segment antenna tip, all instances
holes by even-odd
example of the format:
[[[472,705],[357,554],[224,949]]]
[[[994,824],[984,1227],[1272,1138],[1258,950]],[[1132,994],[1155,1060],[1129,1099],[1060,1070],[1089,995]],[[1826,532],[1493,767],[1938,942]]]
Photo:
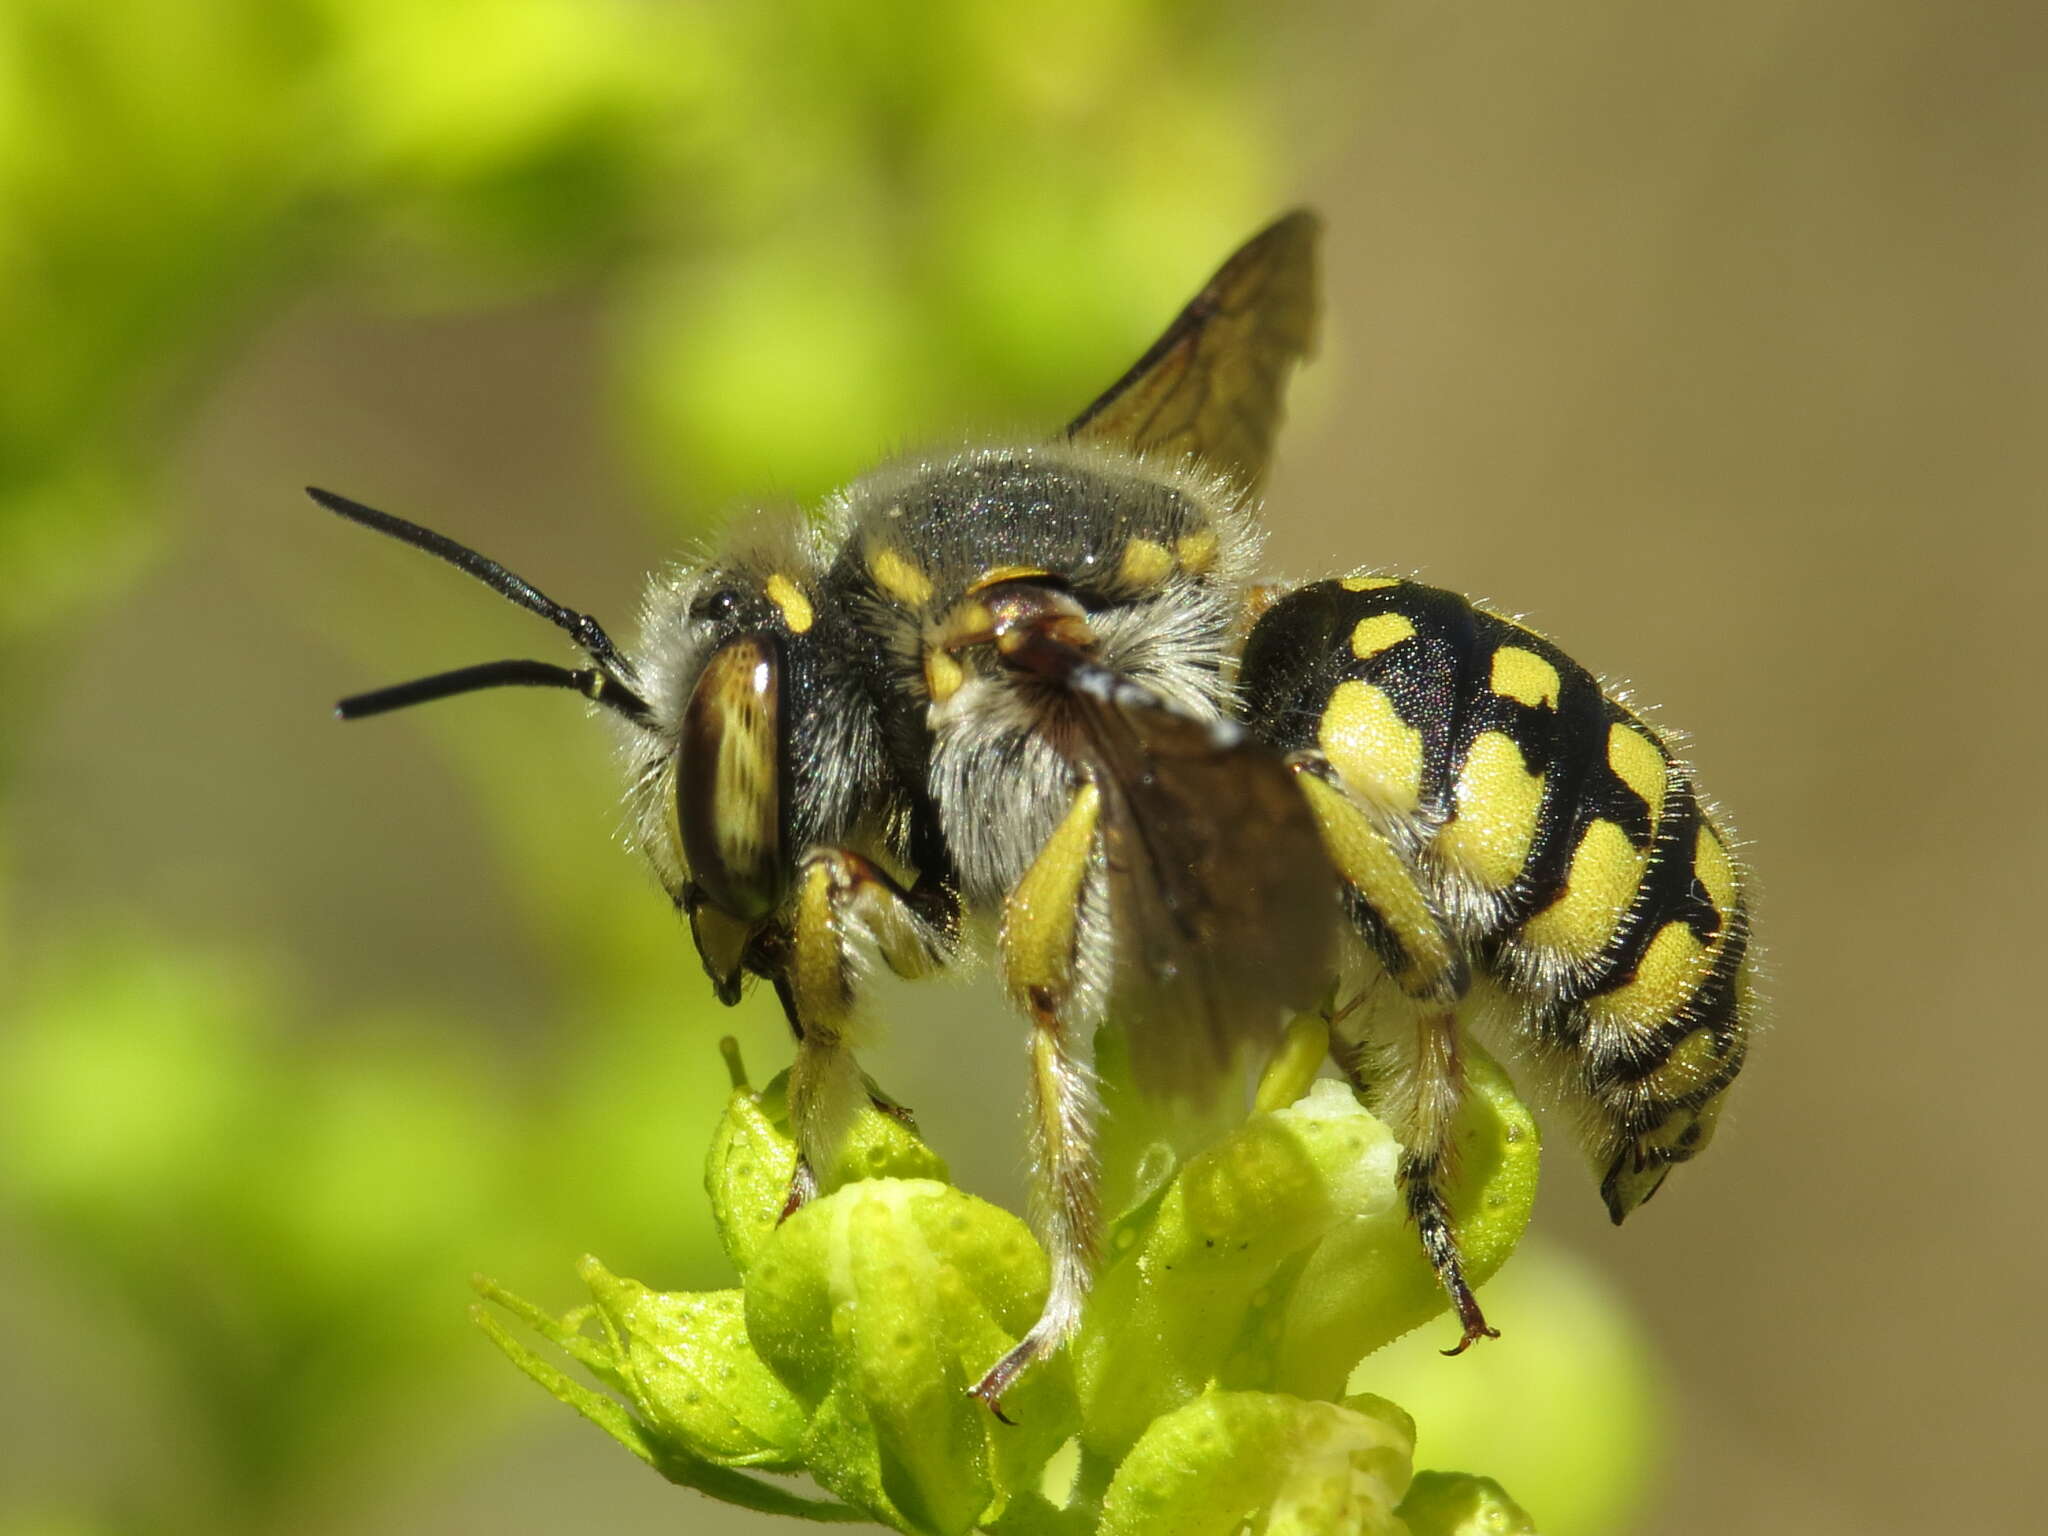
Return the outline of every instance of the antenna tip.
[[[366,509],[349,498],[323,488],[309,485],[304,488],[307,495],[317,504],[330,511],[359,520],[358,514]]]

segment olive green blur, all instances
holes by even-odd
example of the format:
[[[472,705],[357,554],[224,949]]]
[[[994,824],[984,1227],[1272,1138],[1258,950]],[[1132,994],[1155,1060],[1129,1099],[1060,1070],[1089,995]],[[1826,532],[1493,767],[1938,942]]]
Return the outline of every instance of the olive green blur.
[[[1327,319],[1269,482],[1270,568],[1306,578],[1365,565],[1413,573],[1524,617],[1690,742],[1755,871],[1767,1023],[1710,1152],[1618,1232],[1556,1126],[1533,1236],[1482,1295],[1503,1336],[1451,1361],[1441,1316],[1353,1378],[1415,1417],[1418,1466],[1491,1475],[1551,1536],[2025,1529],[2047,1343],[2031,1297],[2048,1252],[2031,1163],[2047,1051],[2032,960],[2048,834],[2039,618],[2048,408],[2048,13],[2023,0],[1735,0],[1717,7],[1442,0],[1274,8],[1147,0],[692,4],[640,0],[13,0],[0,10],[0,1191],[0,1534],[770,1530],[666,1484],[514,1373],[465,1316],[475,1269],[556,1311],[578,1302],[577,1256],[674,1291],[731,1285],[700,1181],[732,1031],[763,1079],[788,1052],[772,997],[718,1008],[678,920],[626,851],[609,746],[572,696],[512,689],[343,727],[329,713],[342,694],[497,656],[572,661],[559,634],[450,571],[320,513],[298,488],[318,483],[443,529],[628,634],[645,574],[740,506],[815,496],[899,449],[1052,429],[1097,395],[1242,235],[1295,202],[1324,212]],[[1016,1205],[1024,1033],[987,988],[888,992],[889,1039],[862,1056],[968,1188]]]

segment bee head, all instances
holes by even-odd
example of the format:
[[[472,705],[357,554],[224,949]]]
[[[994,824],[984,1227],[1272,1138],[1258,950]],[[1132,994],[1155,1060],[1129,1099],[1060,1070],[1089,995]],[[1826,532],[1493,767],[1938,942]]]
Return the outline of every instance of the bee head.
[[[808,689],[817,643],[819,600],[800,548],[785,544],[773,547],[748,546],[658,578],[648,600],[643,627],[652,740],[628,743],[639,844],[691,923],[701,955],[721,998],[736,1000],[748,943],[784,899],[793,865],[792,820],[794,788],[791,729]]]
[[[874,708],[860,677],[855,645],[830,596],[815,536],[800,514],[762,514],[743,522],[718,550],[656,577],[649,590],[636,652],[648,707],[648,730],[624,733],[635,840],[691,925],[701,956],[721,1000],[736,1001],[745,971],[758,971],[761,946],[774,943],[799,858],[810,847],[843,842],[874,807],[893,804]]]
[[[342,719],[362,718],[429,701],[501,686],[540,686],[573,690],[607,710],[624,727],[637,841],[677,905],[688,914],[707,968],[722,998],[736,999],[746,945],[786,891],[790,866],[791,768],[787,729],[792,691],[806,698],[818,608],[797,540],[744,544],[728,557],[683,568],[658,581],[647,606],[641,656],[629,660],[594,617],[563,607],[502,565],[431,530],[326,491],[311,489],[314,500],[339,515],[443,559],[568,633],[589,661],[582,669],[523,659],[493,661],[348,697],[336,707]]]

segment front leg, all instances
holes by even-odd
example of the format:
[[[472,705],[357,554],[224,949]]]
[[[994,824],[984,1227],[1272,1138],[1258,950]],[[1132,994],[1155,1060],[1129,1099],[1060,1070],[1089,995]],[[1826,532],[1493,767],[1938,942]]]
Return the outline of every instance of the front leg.
[[[1002,1357],[970,1392],[1002,1419],[1001,1395],[1029,1365],[1058,1348],[1076,1331],[1093,1272],[1099,1227],[1094,1140],[1096,1097],[1091,1073],[1077,1049],[1086,1011],[1076,995],[1076,956],[1083,934],[1087,882],[1094,860],[1101,799],[1097,786],[1085,781],[1076,788],[1067,813],[1007,900],[999,942],[1006,984],[1030,1018],[1030,1119],[1033,1156],[1032,1214],[1051,1261],[1050,1291],[1040,1317],[1019,1343]]]
[[[858,1012],[860,974],[870,950],[901,977],[918,978],[937,972],[948,960],[958,927],[958,902],[949,884],[923,881],[907,890],[870,860],[850,849],[812,848],[799,861],[785,921],[760,959],[783,1004],[797,1047],[789,1078],[789,1110],[799,1156],[784,1214],[789,1214],[820,1192],[820,1180],[831,1180],[847,1126],[863,1102],[874,1101],[887,1112],[903,1115],[901,1106],[877,1096],[859,1067],[851,1048]]]

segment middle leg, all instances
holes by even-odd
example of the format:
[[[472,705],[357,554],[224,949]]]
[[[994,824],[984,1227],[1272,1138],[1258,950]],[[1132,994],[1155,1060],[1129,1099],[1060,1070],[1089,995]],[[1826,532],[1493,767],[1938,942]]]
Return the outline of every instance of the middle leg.
[[[1006,901],[1000,944],[1006,983],[1031,1020],[1030,1087],[1034,1219],[1052,1263],[1049,1290],[1040,1318],[970,1391],[1001,1418],[1001,1394],[1026,1368],[1064,1343],[1076,1331],[1095,1263],[1099,1222],[1094,1142],[1096,1098],[1092,1074],[1079,1053],[1077,1040],[1088,1020],[1076,978],[1102,799],[1095,784],[1084,781],[1075,791],[1067,813]]]

